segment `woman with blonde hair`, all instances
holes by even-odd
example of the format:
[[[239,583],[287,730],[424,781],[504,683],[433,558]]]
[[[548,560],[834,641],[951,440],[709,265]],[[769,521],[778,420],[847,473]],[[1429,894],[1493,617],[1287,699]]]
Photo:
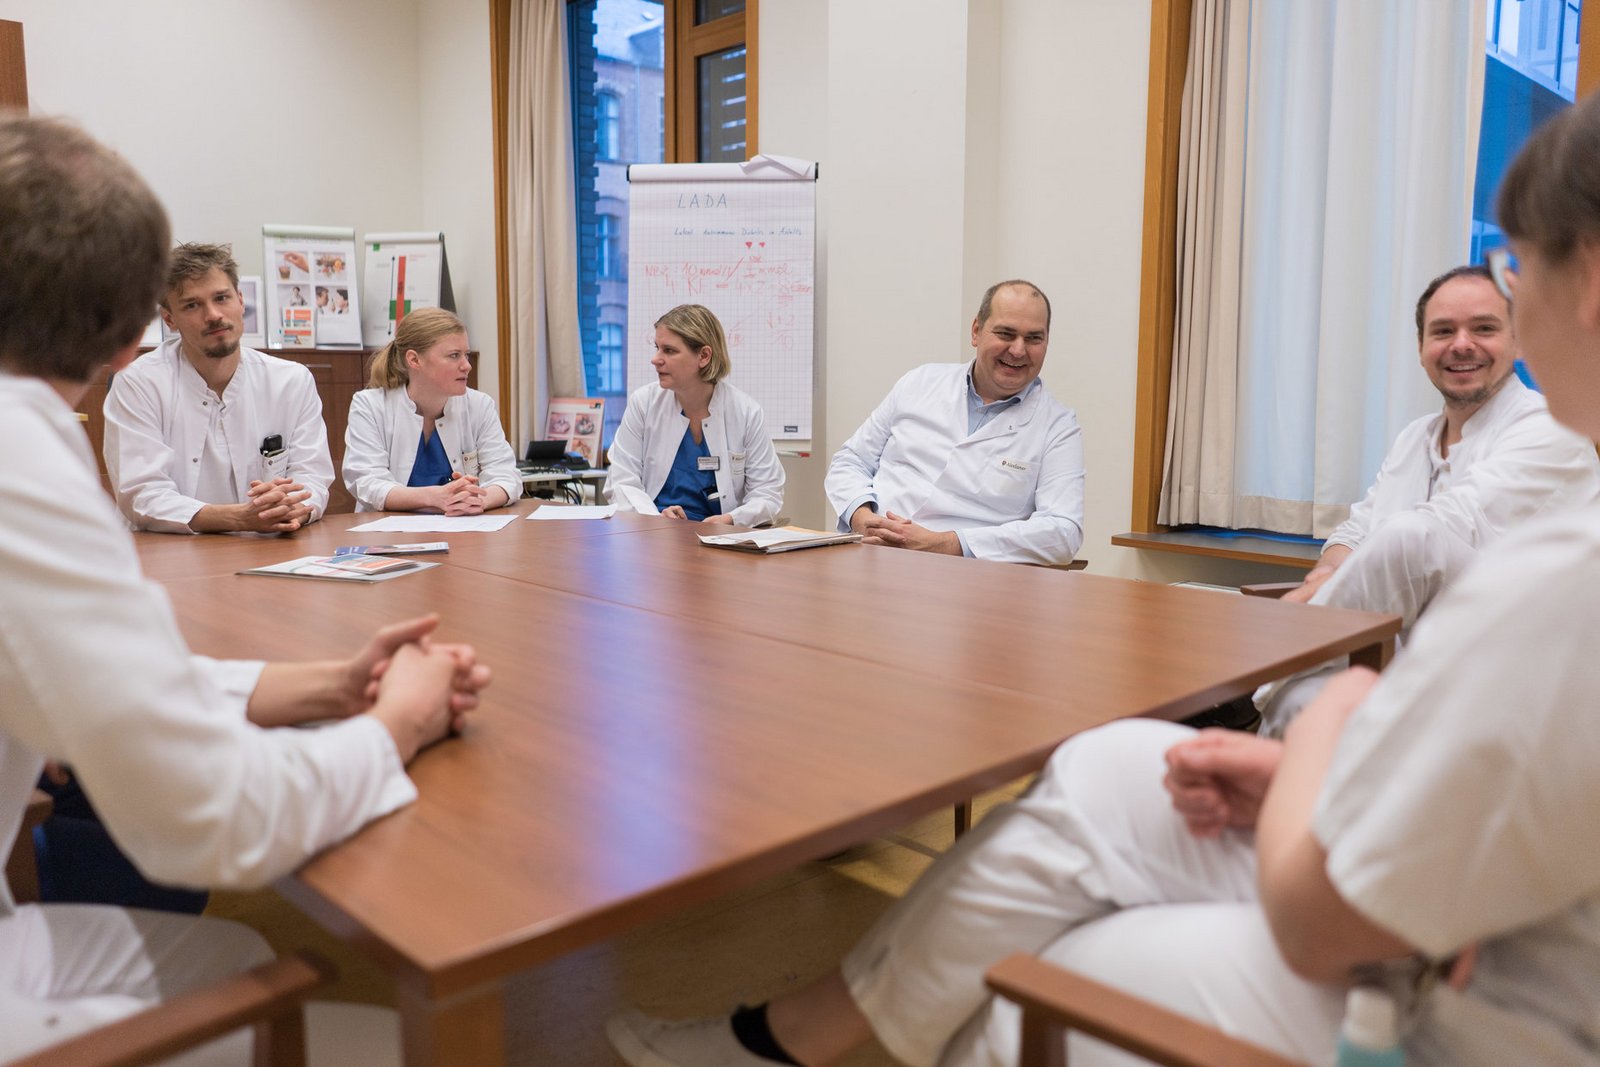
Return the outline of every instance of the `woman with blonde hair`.
[[[731,369],[726,338],[720,322],[710,310],[700,305],[680,305],[667,312],[655,324],[655,354],[651,361],[659,381],[634,390],[610,450],[611,473],[605,487],[610,498],[627,507],[646,497],[666,516],[695,521],[753,526],[772,521],[781,507],[785,475],[765,425],[764,413],[756,401],[724,380]]]
[[[428,511],[452,515],[477,514],[518,500],[523,488],[514,453],[502,431],[496,405],[488,395],[468,387],[470,360],[466,327],[454,313],[436,307],[413,311],[396,324],[394,338],[374,355],[368,388],[353,397],[347,427],[342,479],[357,501],[357,510]]]

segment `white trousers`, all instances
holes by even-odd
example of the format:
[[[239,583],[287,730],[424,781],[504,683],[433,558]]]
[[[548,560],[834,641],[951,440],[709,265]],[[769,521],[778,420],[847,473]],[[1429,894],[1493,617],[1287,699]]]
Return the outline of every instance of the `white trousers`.
[[[1278,955],[1256,900],[1253,835],[1230,830],[1214,841],[1189,835],[1161,784],[1166,749],[1194,733],[1181,725],[1130,719],[1082,735],[1062,745],[1028,794],[992,812],[935,864],[846,957],[842,968],[853,997],[888,1051],[914,1067],[1012,1067],[1018,1058],[1020,1011],[990,996],[982,983],[986,969],[1016,951],[1030,952],[1307,1063],[1333,1063],[1343,992],[1297,978]],[[1140,1062],[1076,1035],[1071,1048],[1073,1067]]]
[[[252,929],[217,919],[95,905],[26,905],[0,920],[0,1063],[44,1048],[272,959],[272,950]],[[244,1030],[169,1062],[190,1067],[250,1064],[250,1033]]]
[[[1400,615],[1402,622],[1397,648],[1428,605],[1475,558],[1475,547],[1422,514],[1409,510],[1385,518],[1310,599],[1309,604]],[[1261,734],[1281,738],[1288,725],[1334,675],[1348,666],[1347,657],[1266,685],[1257,690],[1254,701],[1263,718]]]
[[[241,924],[217,919],[95,905],[27,905],[0,919],[0,1063],[8,1062],[273,959],[274,953],[259,935]],[[363,1005],[314,1004],[306,1012],[308,1047],[312,1064],[390,1064],[399,1063],[399,1028],[392,1012]],[[247,1028],[164,1062],[172,1067],[248,1067],[252,1060],[251,1033]]]

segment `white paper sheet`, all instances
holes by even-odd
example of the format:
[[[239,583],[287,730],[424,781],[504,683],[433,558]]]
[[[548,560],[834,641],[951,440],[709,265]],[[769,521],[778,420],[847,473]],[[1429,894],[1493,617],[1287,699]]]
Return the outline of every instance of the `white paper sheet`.
[[[608,519],[617,513],[618,507],[614,505],[605,505],[541,506],[526,517],[530,520],[557,521],[569,520]]]
[[[371,521],[350,528],[350,532],[399,532],[412,533],[435,532],[491,532],[500,530],[516,519],[514,515],[443,516],[439,515],[394,515]]]

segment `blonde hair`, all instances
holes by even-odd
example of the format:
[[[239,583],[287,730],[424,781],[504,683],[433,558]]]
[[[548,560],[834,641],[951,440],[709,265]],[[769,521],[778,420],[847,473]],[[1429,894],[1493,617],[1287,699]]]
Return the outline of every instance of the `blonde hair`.
[[[409,372],[405,360],[405,352],[415,350],[420,354],[443,338],[455,333],[466,333],[466,325],[452,312],[439,308],[422,308],[409,313],[397,324],[393,339],[375,353],[371,365],[368,387],[386,389],[401,387],[409,383]]]
[[[700,380],[715,384],[730,373],[731,366],[726,339],[722,325],[714,313],[704,306],[696,304],[685,304],[672,308],[654,323],[655,327],[664,327],[681,338],[696,354],[703,348],[711,348],[711,357],[707,365],[699,369]]]

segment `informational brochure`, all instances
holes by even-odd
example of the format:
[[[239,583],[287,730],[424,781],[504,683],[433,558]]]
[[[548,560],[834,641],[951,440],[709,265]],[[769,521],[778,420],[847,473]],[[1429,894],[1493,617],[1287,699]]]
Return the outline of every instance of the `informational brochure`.
[[[335,557],[354,555],[412,555],[446,553],[450,550],[447,542],[423,542],[402,544],[341,546],[335,550]]]
[[[560,397],[551,399],[548,410],[545,440],[562,439],[568,441],[567,452],[580,454],[592,469],[600,466],[604,400],[599,398]]]
[[[276,564],[242,570],[239,574],[319,579],[368,583],[387,580],[437,566],[436,563],[360,555],[356,556],[306,556]]]
[[[304,306],[286,306],[279,309],[280,320],[275,347],[286,348],[310,348],[316,346],[316,330],[311,309]]]
[[[822,546],[860,542],[863,535],[852,533],[832,533],[789,526],[770,529],[761,529],[738,533],[698,535],[702,544],[714,547],[769,554]]]
[[[265,282],[266,320],[276,327],[267,337],[270,347],[342,346],[361,347],[362,339],[353,228],[279,225],[263,225],[263,247],[266,270]]]
[[[366,234],[363,240],[365,255],[365,302],[361,305],[362,335],[367,347],[378,347],[392,339],[396,323],[412,310],[429,306],[455,310],[443,232],[427,232]]]

